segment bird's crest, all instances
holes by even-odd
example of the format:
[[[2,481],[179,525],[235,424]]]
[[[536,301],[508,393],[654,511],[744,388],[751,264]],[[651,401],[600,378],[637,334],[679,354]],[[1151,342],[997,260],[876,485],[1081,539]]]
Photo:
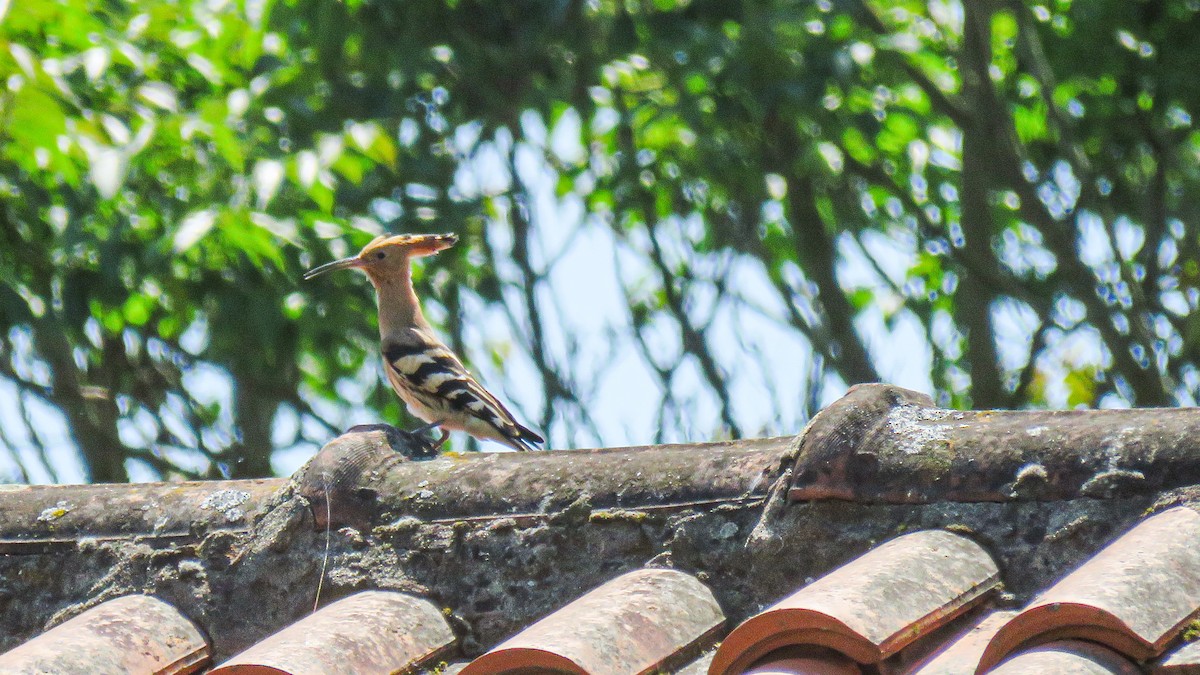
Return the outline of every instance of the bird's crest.
[[[367,244],[359,255],[365,257],[378,249],[398,247],[417,255],[425,255],[432,254],[450,247],[457,243],[458,237],[454,234],[398,234],[394,235],[380,235]]]

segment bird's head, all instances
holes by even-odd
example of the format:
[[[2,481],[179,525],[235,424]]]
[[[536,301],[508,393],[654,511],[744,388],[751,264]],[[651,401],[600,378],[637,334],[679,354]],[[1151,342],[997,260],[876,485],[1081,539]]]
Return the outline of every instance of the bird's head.
[[[355,256],[331,262],[310,270],[304,274],[304,279],[307,280],[330,271],[344,269],[359,269],[365,272],[375,281],[406,272],[408,261],[414,258],[431,255],[451,247],[457,242],[458,238],[456,234],[403,234],[378,237],[364,247],[360,253]]]

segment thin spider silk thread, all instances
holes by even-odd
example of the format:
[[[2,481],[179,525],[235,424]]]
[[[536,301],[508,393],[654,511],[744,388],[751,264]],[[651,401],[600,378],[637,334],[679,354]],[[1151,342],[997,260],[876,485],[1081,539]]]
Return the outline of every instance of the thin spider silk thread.
[[[328,561],[330,553],[331,539],[331,493],[329,487],[329,477],[328,473],[323,473],[322,476],[324,480],[323,485],[325,491],[326,509],[325,548],[322,563],[321,570],[312,612],[314,613],[318,610],[320,598],[322,591],[324,579],[326,575]]]

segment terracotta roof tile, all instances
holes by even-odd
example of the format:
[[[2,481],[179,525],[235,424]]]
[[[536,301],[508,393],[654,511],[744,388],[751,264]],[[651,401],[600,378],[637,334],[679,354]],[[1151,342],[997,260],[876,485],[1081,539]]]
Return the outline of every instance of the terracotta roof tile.
[[[914,668],[911,675],[974,675],[983,652],[998,630],[1013,617],[1017,615],[1017,611],[991,611],[982,613],[969,622],[959,634],[948,641]]]
[[[1148,518],[1112,543],[1029,604],[1019,615],[1000,629],[981,659],[981,666],[992,666],[1022,645],[1062,638],[1081,638],[1105,644],[1138,661],[1157,657],[1178,634],[1183,625],[1200,609],[1200,514],[1188,507],[1178,507]]]
[[[636,675],[680,666],[696,656],[715,636],[724,623],[724,616],[710,590],[695,578],[679,571],[664,569],[645,569],[627,573],[595,589],[534,624],[477,659],[462,671],[462,675],[492,675],[529,669],[541,669],[583,675],[605,674]]]
[[[453,644],[455,637],[439,610],[429,601],[401,593],[388,591],[364,591],[335,602],[251,647],[210,671],[210,675],[260,675],[268,673],[283,675],[320,675],[349,672],[359,675],[382,675],[411,672],[443,652]]]
[[[675,675],[707,675],[712,659],[715,654],[715,649],[705,653],[694,661],[676,671]]]
[[[723,642],[713,661],[712,675],[734,675],[775,649],[791,645],[819,645],[834,648],[861,663],[875,663],[895,653],[918,637],[954,618],[999,584],[998,568],[990,555],[971,539],[942,530],[928,530],[901,536],[878,547],[807,586],[736,628]]]
[[[987,672],[991,675],[1133,675],[1143,672],[1138,666],[1114,651],[1093,643],[1074,640],[1063,640],[1050,642],[1019,653],[1011,657],[994,669]]]
[[[1156,674],[1187,675],[1200,675],[1200,641],[1191,641],[1166,655],[1153,670]]]
[[[57,675],[168,675],[194,673],[209,660],[209,646],[204,637],[191,621],[166,602],[147,595],[129,595],[104,602],[0,656],[0,671],[6,675],[39,675],[50,673]]]
[[[848,657],[830,649],[817,647],[789,647],[771,653],[750,666],[744,671],[744,675],[861,675],[862,670],[858,664]]]
[[[1157,675],[1200,675],[1200,642],[1189,642],[1164,657],[1151,671]]]

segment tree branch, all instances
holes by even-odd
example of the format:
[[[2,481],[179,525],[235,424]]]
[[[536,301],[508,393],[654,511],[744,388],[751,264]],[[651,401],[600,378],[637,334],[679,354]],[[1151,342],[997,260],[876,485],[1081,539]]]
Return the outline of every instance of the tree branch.
[[[1131,341],[1118,332],[1113,324],[1110,310],[1094,291],[1096,281],[1094,273],[1078,256],[1075,230],[1050,215],[1031,184],[1024,178],[1022,167],[1027,161],[1004,102],[1000,100],[990,82],[985,63],[975,66],[983,69],[979,74],[979,106],[994,113],[993,132],[983,136],[989,143],[989,157],[991,165],[1016,193],[1020,202],[1018,213],[1021,217],[1041,230],[1063,273],[1063,283],[1085,306],[1093,324],[1100,333],[1116,363],[1116,371],[1127,379],[1139,406],[1171,406],[1170,388],[1156,368],[1143,368],[1133,357],[1130,351]],[[967,5],[966,31],[980,31],[981,35],[990,35],[990,25],[981,19],[975,2]],[[1136,330],[1142,330],[1141,321],[1131,321]]]
[[[795,255],[818,288],[819,300],[823,308],[824,320],[828,325],[831,342],[834,367],[849,384],[880,381],[879,376],[853,322],[856,311],[847,298],[836,277],[836,262],[839,258],[835,240],[830,237],[825,224],[816,207],[816,193],[810,178],[806,176],[793,176],[787,198],[789,217],[796,234],[793,239]]]
[[[929,98],[934,108],[951,119],[957,126],[962,127],[971,123],[973,112],[961,99],[940,89],[918,66],[914,64],[902,53],[884,50],[882,54],[891,54],[905,73]],[[852,7],[857,9],[857,15],[867,27],[881,37],[885,37],[891,34],[890,30],[865,0],[853,0]]]
[[[741,437],[741,431],[734,417],[731,399],[726,379],[712,354],[703,331],[695,326],[688,315],[679,291],[675,287],[676,276],[666,265],[659,240],[658,223],[653,196],[646,189],[640,188],[635,161],[637,153],[630,113],[624,103],[624,95],[617,91],[618,111],[621,117],[621,126],[618,131],[621,149],[624,156],[621,166],[621,172],[637,195],[651,245],[650,256],[651,262],[660,276],[667,308],[678,324],[681,332],[683,350],[696,358],[702,373],[719,401],[722,421],[735,439]]]
[[[957,320],[967,333],[966,347],[972,383],[971,398],[973,408],[995,409],[1007,402],[995,340],[992,305],[996,297],[995,288],[983,280],[1000,276],[992,248],[992,239],[995,228],[990,200],[991,178],[986,137],[994,133],[992,128],[998,121],[982,112],[988,109],[984,104],[990,84],[988,69],[991,59],[990,34],[984,27],[990,27],[992,12],[987,2],[969,2],[964,5],[965,21],[963,49],[961,54],[964,97],[978,113],[963,129],[961,206],[961,224],[965,239],[962,255],[983,272],[982,278],[964,274],[954,307]]]

